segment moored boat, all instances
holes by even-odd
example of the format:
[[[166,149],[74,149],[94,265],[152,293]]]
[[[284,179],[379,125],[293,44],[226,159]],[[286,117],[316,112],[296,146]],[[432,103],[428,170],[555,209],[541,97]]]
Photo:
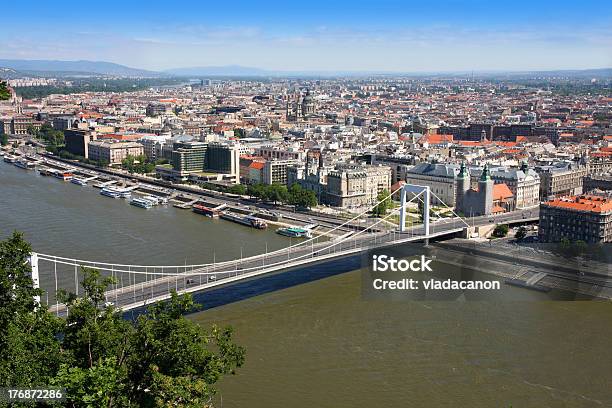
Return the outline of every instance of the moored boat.
[[[146,199],[142,198],[133,198],[130,202],[131,205],[136,206],[142,208],[149,209],[153,207],[153,203],[150,201]]]
[[[35,168],[35,164],[31,162],[30,162],[26,159],[19,159],[14,162],[14,165],[17,167],[28,170],[32,170]]]
[[[282,228],[278,228],[275,232],[281,235],[290,237],[295,238],[309,237],[312,235],[311,234],[310,230],[298,227],[286,227]]]
[[[192,211],[195,213],[207,216],[212,218],[220,216],[220,212],[212,208],[199,204],[194,204],[192,207]]]
[[[106,196],[113,198],[120,198],[121,196],[119,193],[111,189],[107,188],[103,188],[100,190],[100,194]]]
[[[87,181],[83,179],[75,177],[74,176],[71,180],[71,183],[82,186],[87,186]]]
[[[70,180],[74,177],[73,173],[66,171],[58,171],[54,173],[54,175],[55,177],[61,179],[65,181],[69,181]]]
[[[100,193],[111,197],[122,198],[127,198],[131,197],[131,191],[126,189],[108,186],[101,189]]]

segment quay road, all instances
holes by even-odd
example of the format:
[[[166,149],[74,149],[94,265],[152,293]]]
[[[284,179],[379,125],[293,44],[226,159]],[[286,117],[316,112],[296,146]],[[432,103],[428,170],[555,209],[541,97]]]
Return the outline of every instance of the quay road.
[[[375,232],[362,232],[350,233],[343,237],[325,241],[315,238],[293,246],[265,254],[213,264],[190,270],[188,266],[183,273],[167,273],[165,277],[160,273],[151,273],[146,281],[106,291],[107,300],[125,311],[145,306],[149,304],[168,299],[171,289],[181,293],[202,291],[212,287],[224,285],[265,274],[345,256],[354,255],[366,250],[424,240],[423,225],[412,227],[402,234],[397,231]],[[452,236],[463,231],[466,226],[463,220],[455,218],[441,220],[430,225],[430,238]],[[529,211],[516,211],[494,221],[499,222],[510,223],[533,222],[538,218],[532,217],[527,218]],[[470,225],[489,225],[491,221],[490,217],[472,217]],[[60,315],[66,313],[63,305],[51,306],[50,310]],[[115,270],[115,275],[129,272]],[[134,282],[134,278],[130,277],[126,281]],[[152,266],[148,270],[155,270]]]
[[[75,161],[63,159],[47,153],[42,154],[46,159],[62,163],[66,165],[104,174],[111,177],[120,178],[126,181],[131,181],[135,180],[145,185],[147,184],[197,196],[213,205],[218,205],[232,203],[240,207],[257,207],[257,208],[280,214],[283,217],[278,221],[294,221],[299,223],[308,224],[316,223],[329,228],[333,228],[345,223],[345,219],[334,216],[311,211],[295,211],[294,207],[286,205],[277,205],[260,202],[234,195],[228,195],[222,192],[178,184],[173,183],[137,174],[132,174],[116,169],[102,169],[95,166],[82,163]],[[362,222],[354,222],[346,225],[343,230],[348,231],[366,228],[377,221],[367,220],[363,219]],[[380,228],[384,228],[382,224],[379,224]]]

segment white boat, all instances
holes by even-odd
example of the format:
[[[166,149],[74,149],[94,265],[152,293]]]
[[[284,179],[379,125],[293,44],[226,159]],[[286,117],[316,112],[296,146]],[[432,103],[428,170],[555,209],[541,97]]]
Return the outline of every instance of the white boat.
[[[280,228],[276,230],[276,233],[294,238],[309,237],[311,237],[311,231],[307,229],[298,227],[289,227],[285,228]]]
[[[153,205],[157,205],[160,204],[160,198],[157,197],[152,195],[147,195],[142,198],[148,201]]]
[[[108,196],[122,198],[127,198],[131,197],[131,191],[126,189],[119,188],[110,186],[103,188],[100,193]]]
[[[14,162],[14,165],[17,167],[28,170],[31,170],[35,168],[35,164],[30,162],[25,159],[19,159]]]
[[[87,181],[84,181],[86,180],[74,177],[71,179],[71,183],[82,186],[87,186]]]
[[[100,190],[100,194],[106,196],[113,198],[119,198],[122,196],[117,192],[107,188],[103,188]]]
[[[6,154],[3,160],[6,162],[11,163],[15,163],[17,160],[17,158],[10,155]]]
[[[153,207],[153,203],[150,201],[146,199],[142,198],[133,198],[130,202],[130,204],[141,208],[149,209]]]

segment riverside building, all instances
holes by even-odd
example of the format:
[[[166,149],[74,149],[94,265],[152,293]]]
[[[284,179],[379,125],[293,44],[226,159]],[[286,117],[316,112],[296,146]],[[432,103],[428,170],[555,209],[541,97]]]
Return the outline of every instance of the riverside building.
[[[612,242],[612,199],[604,197],[587,195],[560,197],[540,204],[539,239],[543,242],[559,242],[564,239],[572,241],[583,241],[587,243],[595,243]]]

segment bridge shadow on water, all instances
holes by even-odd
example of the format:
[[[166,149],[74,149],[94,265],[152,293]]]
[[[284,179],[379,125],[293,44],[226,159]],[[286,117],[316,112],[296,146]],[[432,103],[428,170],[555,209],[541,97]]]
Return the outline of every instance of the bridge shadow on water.
[[[356,270],[362,268],[362,256],[358,254],[337,259],[333,259],[319,263],[268,274],[237,282],[219,286],[192,293],[195,302],[202,306],[198,311],[207,310],[275,291],[280,290]],[[123,313],[126,319],[134,319],[147,310],[144,306]]]

